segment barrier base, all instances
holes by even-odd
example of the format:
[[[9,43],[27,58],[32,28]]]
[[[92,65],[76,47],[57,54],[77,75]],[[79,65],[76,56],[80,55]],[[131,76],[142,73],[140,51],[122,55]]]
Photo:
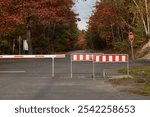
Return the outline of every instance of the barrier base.
[[[112,76],[108,78],[111,79],[116,79],[129,78],[134,78],[130,75],[110,75]]]

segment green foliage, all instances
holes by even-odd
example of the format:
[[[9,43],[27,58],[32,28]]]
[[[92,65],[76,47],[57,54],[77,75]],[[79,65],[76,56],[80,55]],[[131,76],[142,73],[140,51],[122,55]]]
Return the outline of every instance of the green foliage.
[[[106,43],[105,39],[100,38],[102,37],[96,36],[93,32],[92,34],[89,30],[86,35],[87,44],[90,49],[96,50],[100,50],[105,48],[106,47]]]
[[[146,66],[144,67],[140,67],[130,68],[130,74],[136,76],[147,78],[150,78],[150,66]],[[126,73],[126,70],[119,70],[120,73]]]
[[[48,53],[48,47],[47,49],[48,45],[48,39],[44,38],[45,39],[41,38],[36,38],[35,40],[34,38],[33,45],[34,53],[39,54],[44,54]]]
[[[121,53],[128,53],[130,49],[130,45],[129,41],[125,40],[118,42],[116,42],[112,43],[112,45],[113,49],[120,52]]]
[[[150,96],[150,83],[146,82],[148,83],[143,83],[142,85],[135,89],[128,89],[128,92],[131,92],[137,94],[146,96]]]
[[[10,53],[10,49],[11,49],[9,46],[9,44],[7,40],[1,40],[0,38],[0,54],[9,53]]]
[[[112,85],[116,86],[120,86],[122,88],[119,90],[123,91],[137,94],[142,95],[150,96],[150,67],[148,66],[144,66],[146,67],[140,67],[130,68],[130,74],[135,77],[133,79],[129,78],[117,79],[110,79],[109,81]],[[126,70],[119,70],[120,73],[126,73]]]
[[[94,50],[99,50],[104,48],[106,44],[106,43],[103,39],[99,38],[101,39],[95,39],[94,42]]]
[[[69,51],[74,49],[74,43],[77,41],[79,33],[76,25],[72,24],[69,26],[64,25],[62,22],[62,24],[58,23],[60,24],[50,25],[49,27],[45,28],[43,25],[39,24],[38,25],[36,24],[34,28],[32,30],[32,37],[33,51],[35,54],[39,53],[52,53],[56,52]]]
[[[0,20],[0,24],[2,24],[0,30],[0,34],[3,35],[8,34],[9,36],[10,37],[4,39],[8,41],[8,45],[6,43],[4,48],[2,41],[0,45],[2,45],[4,50],[7,46],[12,49],[13,41],[11,41],[15,39],[16,47],[15,49],[18,53],[18,37],[21,36],[23,40],[28,40],[29,49],[29,53],[32,54],[32,53],[37,54],[45,54],[63,51],[69,51],[74,49],[74,46],[77,40],[79,35],[76,23],[76,15],[72,9],[73,4],[74,6],[74,1],[72,0],[49,0],[51,1],[43,0],[35,0],[29,1],[31,0],[24,1],[24,4],[22,4],[22,1],[16,2],[12,0],[6,0],[7,1],[0,0],[0,5],[2,10],[6,12],[5,14],[8,14],[7,17],[2,18],[1,16]],[[9,5],[10,9],[15,9],[14,11],[10,11],[9,9],[4,9],[8,7]],[[5,55],[8,52],[4,51],[3,51]],[[31,35],[28,33],[28,36],[27,33],[28,32],[31,32]],[[9,2],[9,4],[5,4],[5,3]],[[23,5],[24,7],[21,6]],[[7,30],[10,29],[12,30]]]
[[[90,17],[89,26],[87,34],[87,40],[91,39],[90,42],[94,42],[92,44],[93,49],[99,43],[94,41],[100,38],[104,40],[105,40],[106,45],[105,43],[102,48],[109,49],[112,51],[113,49],[117,52],[122,53],[120,52],[125,53],[130,52],[131,48],[130,46],[130,42],[128,40],[128,36],[130,31],[132,31],[134,34],[135,39],[134,37],[133,47],[136,49],[138,49],[144,43],[146,39],[146,35],[145,30],[143,23],[145,21],[146,26],[148,29],[148,26],[146,14],[145,4],[142,3],[145,3],[141,0],[135,0],[141,2],[136,2],[140,5],[141,4],[142,6],[138,6],[142,9],[141,10],[140,12],[139,10],[132,0],[119,0],[115,1],[111,0],[102,0],[101,2],[97,2],[97,4],[92,16]],[[144,19],[142,22],[141,15],[142,13],[144,17]],[[148,5],[149,7],[149,3],[148,1]],[[99,44],[100,45],[101,41]]]

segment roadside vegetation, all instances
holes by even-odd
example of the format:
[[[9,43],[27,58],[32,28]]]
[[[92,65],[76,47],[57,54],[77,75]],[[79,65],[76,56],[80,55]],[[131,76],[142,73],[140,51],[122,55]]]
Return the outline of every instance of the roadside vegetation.
[[[116,87],[121,91],[137,94],[146,96],[150,96],[150,66],[146,66],[142,67],[135,67],[130,69],[130,74],[135,78],[131,78],[115,79],[110,79],[109,81],[112,85]],[[126,73],[126,70],[119,70],[120,73]]]
[[[77,20],[77,15],[72,9],[73,6],[75,1],[73,0],[20,0],[0,0],[0,50],[0,54],[18,54],[19,46],[19,37],[22,37],[20,38],[21,44],[21,48],[22,46],[23,40],[27,40],[29,47],[29,54],[47,54],[57,52],[61,52],[70,51],[74,49],[74,44],[75,46],[76,41],[78,41],[79,31],[76,24]],[[23,54],[22,50],[20,54]],[[23,48],[20,49],[23,50]]]
[[[47,54],[51,53],[60,52],[70,51],[78,49],[87,49],[99,51],[105,51],[109,53],[123,53],[130,54],[130,48],[131,50],[129,39],[128,41],[129,32],[134,32],[134,40],[133,47],[138,50],[143,44],[148,42],[150,37],[150,1],[146,0],[98,0],[95,6],[92,14],[89,20],[87,30],[84,35],[79,30],[77,27],[77,23],[80,19],[73,9],[74,4],[79,0],[24,0],[17,1],[11,0],[0,0],[0,54],[18,54],[19,46],[19,37],[21,37],[21,45],[23,42],[23,40],[27,40],[29,47],[29,54]],[[145,55],[140,55],[140,57]]]
[[[149,41],[150,35],[150,17],[149,13],[150,9],[150,2],[146,0],[101,0],[101,2],[97,2],[95,9],[93,12],[92,16],[90,17],[89,24],[86,36],[89,47],[93,49],[94,50],[105,50],[103,51],[111,50],[107,53],[113,53],[111,52],[119,53],[123,53],[130,54],[131,47],[130,46],[130,42],[128,38],[129,36],[129,32],[133,32],[135,37],[133,43],[134,49],[138,50],[144,43]]]

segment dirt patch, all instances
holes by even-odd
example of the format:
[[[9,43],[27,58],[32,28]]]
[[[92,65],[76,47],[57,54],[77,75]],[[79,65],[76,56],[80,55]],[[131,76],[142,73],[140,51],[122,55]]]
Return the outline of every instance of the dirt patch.
[[[150,96],[150,83],[148,82],[140,83],[136,83],[138,82],[134,79],[128,79],[127,77],[127,80],[123,79],[109,80],[110,83],[120,91],[131,93],[137,94],[145,96]]]
[[[150,60],[150,40],[141,48],[143,49],[138,50],[135,56],[136,56],[136,58],[144,60]]]

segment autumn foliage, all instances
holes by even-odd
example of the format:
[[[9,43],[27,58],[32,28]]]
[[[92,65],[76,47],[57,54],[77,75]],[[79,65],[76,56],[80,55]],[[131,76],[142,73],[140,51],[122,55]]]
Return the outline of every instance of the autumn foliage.
[[[111,41],[111,27],[115,25],[118,25],[119,23],[117,19],[118,18],[116,9],[115,9],[111,6],[110,5],[105,3],[100,3],[102,4],[97,4],[95,9],[97,10],[94,11],[94,15],[90,18],[89,25],[89,30],[90,30],[98,36],[101,36],[101,38],[105,38],[106,43],[107,41]]]
[[[79,37],[77,43],[79,49],[83,49],[83,50],[87,48],[87,42],[85,38],[85,34],[82,32],[81,32]]]
[[[126,53],[130,51],[130,43],[128,37],[130,31],[134,32],[135,37],[134,44],[134,48],[136,48],[140,47],[142,42],[144,42],[146,38],[150,37],[150,27],[150,17],[149,13],[150,9],[150,1],[146,0],[102,0],[96,4],[95,9],[93,12],[92,16],[90,17],[89,26],[87,33],[87,37],[88,45],[93,49],[104,49],[104,48],[117,50],[117,51]]]
[[[18,27],[24,27],[23,30],[25,32],[24,30],[28,30],[29,29],[35,33],[36,34],[40,32],[41,33],[43,33],[40,35],[44,35],[43,38],[49,38],[49,43],[52,43],[51,39],[52,40],[57,42],[57,39],[55,38],[60,38],[55,36],[57,32],[57,31],[62,30],[61,27],[62,27],[68,30],[67,34],[64,30],[62,34],[66,35],[66,37],[70,39],[74,38],[76,37],[71,37],[69,30],[73,30],[73,31],[77,30],[76,21],[76,15],[72,10],[72,6],[74,5],[74,1],[72,0],[0,0],[0,26],[1,24],[0,30],[0,34],[1,36],[9,34],[15,32]],[[40,29],[35,29],[35,27],[39,27],[43,30],[46,30],[42,32],[38,30]],[[66,42],[64,43],[71,43],[65,40]],[[73,27],[75,29],[73,29],[69,27]],[[37,37],[33,35],[32,35],[32,37]]]
[[[4,33],[4,31],[9,31],[14,28],[16,27],[13,27],[21,24],[32,25],[29,23],[32,23],[35,19],[40,21],[42,24],[47,25],[49,24],[61,22],[65,20],[65,16],[66,14],[69,15],[69,14],[76,15],[67,8],[69,8],[73,5],[73,1],[71,0],[0,0],[0,6],[1,10],[0,15],[1,26],[4,28],[1,28],[1,33]]]

